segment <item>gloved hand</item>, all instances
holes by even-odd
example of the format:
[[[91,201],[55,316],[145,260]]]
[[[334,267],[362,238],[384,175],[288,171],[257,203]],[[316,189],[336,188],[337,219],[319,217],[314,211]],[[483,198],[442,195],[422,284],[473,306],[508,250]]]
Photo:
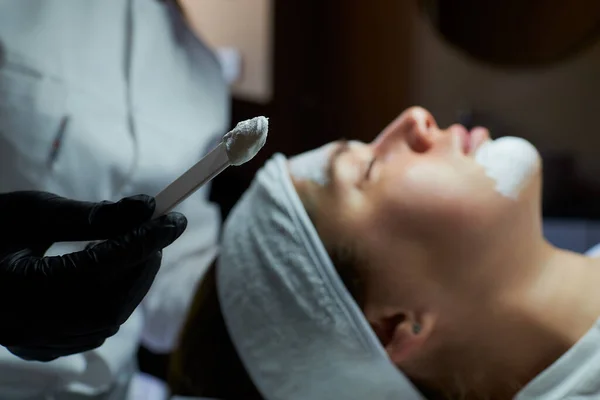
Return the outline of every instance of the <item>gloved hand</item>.
[[[95,203],[74,201],[48,193],[28,191],[0,194],[0,229],[3,233],[0,245],[0,343],[22,359],[44,361],[97,348],[109,337],[115,334],[146,295],[160,267],[162,250],[176,240],[186,228],[187,221],[183,215],[174,212],[151,221],[155,206],[153,197],[142,195],[126,198],[116,203],[105,202]],[[64,241],[91,241],[106,240],[90,246],[82,251],[61,256],[43,257],[53,243]]]

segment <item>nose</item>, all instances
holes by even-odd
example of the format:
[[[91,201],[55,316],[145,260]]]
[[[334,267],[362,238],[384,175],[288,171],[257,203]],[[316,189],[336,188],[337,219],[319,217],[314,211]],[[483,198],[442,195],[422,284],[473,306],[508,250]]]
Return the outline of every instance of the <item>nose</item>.
[[[416,152],[426,152],[433,144],[433,136],[439,129],[433,116],[425,109],[421,107],[411,107],[405,111],[395,120],[377,137],[373,143],[374,147],[377,152],[385,152],[400,141],[405,141],[412,150]]]

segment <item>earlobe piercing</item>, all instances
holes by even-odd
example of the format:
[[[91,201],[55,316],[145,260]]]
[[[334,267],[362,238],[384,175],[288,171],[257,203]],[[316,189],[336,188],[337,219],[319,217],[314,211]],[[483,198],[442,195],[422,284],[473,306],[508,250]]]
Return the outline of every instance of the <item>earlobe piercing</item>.
[[[414,324],[413,325],[413,333],[415,334],[419,334],[421,332],[422,328],[420,324],[416,323]]]

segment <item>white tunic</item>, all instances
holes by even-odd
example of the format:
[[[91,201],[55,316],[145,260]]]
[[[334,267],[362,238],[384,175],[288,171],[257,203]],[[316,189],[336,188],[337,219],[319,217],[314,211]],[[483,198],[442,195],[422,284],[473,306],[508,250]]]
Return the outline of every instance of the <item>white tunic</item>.
[[[217,137],[226,133],[229,121],[229,103],[227,89],[217,59],[188,29],[175,7],[157,0],[0,0],[0,191],[30,189],[45,190],[76,199],[95,201],[112,200],[138,193],[153,195],[202,157]],[[65,393],[84,393],[96,395],[109,389],[119,379],[127,380],[141,338],[146,346],[157,352],[168,352],[173,346],[197,282],[216,252],[220,221],[218,208],[208,202],[206,186],[178,208],[190,220],[183,236],[165,251],[161,269],[148,296],[118,333],[97,350],[44,364],[21,361],[0,347],[0,398],[58,398]],[[55,254],[82,247],[65,245],[52,249]]]

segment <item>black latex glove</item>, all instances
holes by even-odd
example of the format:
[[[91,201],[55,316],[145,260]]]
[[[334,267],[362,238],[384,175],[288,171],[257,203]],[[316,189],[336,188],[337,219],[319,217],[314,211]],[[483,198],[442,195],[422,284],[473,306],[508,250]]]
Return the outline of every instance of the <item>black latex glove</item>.
[[[186,228],[187,221],[183,215],[174,212],[151,221],[155,206],[153,197],[141,195],[127,198],[115,203],[92,203],[70,200],[49,193],[29,191],[0,194],[0,229],[3,233],[0,245],[0,343],[22,359],[44,361],[97,348],[109,337],[115,334],[146,295],[160,267],[162,250],[178,238]],[[43,257],[47,250],[54,242],[71,241],[93,241],[106,240],[88,247],[83,251],[55,257]]]

